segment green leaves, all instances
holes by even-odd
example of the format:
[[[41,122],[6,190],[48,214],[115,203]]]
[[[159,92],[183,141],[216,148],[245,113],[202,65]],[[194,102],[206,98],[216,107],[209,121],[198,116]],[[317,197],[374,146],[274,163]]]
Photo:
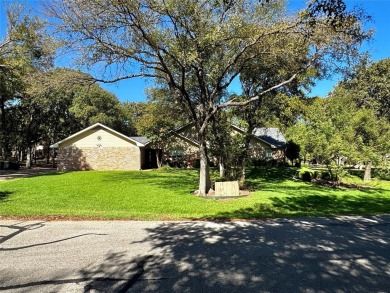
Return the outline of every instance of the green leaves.
[[[39,72],[51,68],[54,54],[56,48],[56,44],[48,34],[45,29],[45,24],[41,19],[31,16],[30,10],[28,12],[22,4],[14,4],[6,7],[7,19],[7,29],[6,36],[0,42],[0,154],[6,157],[11,150],[23,143],[27,140],[29,145],[38,138],[29,131],[33,129],[37,126],[31,122],[31,115],[37,115],[37,112],[25,111],[20,108],[21,99],[25,97],[27,88],[30,81],[29,78]],[[23,125],[29,125],[27,128],[21,129]]]
[[[301,155],[309,159],[315,159],[319,162],[329,164],[338,162],[338,158],[342,158],[343,162],[351,165],[363,162],[372,161],[376,166],[386,161],[386,157],[390,152],[390,125],[387,115],[382,115],[380,111],[386,111],[387,93],[385,81],[390,72],[389,60],[383,60],[367,67],[363,65],[353,74],[351,78],[339,84],[327,99],[314,99],[307,108],[301,121],[289,129],[288,136],[301,145]]]
[[[378,118],[383,117],[390,121],[390,58],[369,64],[363,63],[356,67],[354,72],[350,78],[339,86],[342,89],[346,90],[359,107],[365,107],[374,110],[376,115]]]

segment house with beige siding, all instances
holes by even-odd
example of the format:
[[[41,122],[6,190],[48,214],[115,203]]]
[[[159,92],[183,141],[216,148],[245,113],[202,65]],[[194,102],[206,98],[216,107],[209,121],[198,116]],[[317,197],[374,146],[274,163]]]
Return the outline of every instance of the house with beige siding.
[[[284,161],[285,155],[285,151],[287,144],[285,137],[279,128],[264,128],[255,128],[252,133],[252,137],[249,145],[251,158],[255,160],[269,160]],[[199,158],[199,143],[197,139],[197,134],[193,123],[188,124],[171,131],[170,141],[170,146],[168,151],[165,155],[165,161],[173,161],[182,162],[183,165],[189,166],[193,166],[195,161]],[[231,125],[231,135],[245,135],[247,131],[234,125]]]
[[[100,123],[97,123],[70,136],[52,145],[51,148],[56,149],[57,154],[56,158],[57,164],[57,169],[62,171],[71,170],[137,170],[156,167],[156,150],[147,147],[149,143],[147,137],[129,137],[118,132]]]
[[[56,155],[57,169],[61,171],[74,170],[137,170],[155,168],[157,167],[157,154],[161,159],[161,151],[154,148],[152,143],[145,137],[140,136],[136,137],[129,137],[114,130],[100,123],[97,123],[70,136],[52,145],[51,148],[56,149],[57,157]],[[163,159],[164,162],[172,165],[195,167],[199,157],[199,145],[194,125],[191,123],[170,132],[168,148],[164,150]],[[286,141],[279,129],[275,128],[258,128],[254,130],[250,145],[252,159],[269,159],[283,160]],[[239,135],[246,133],[242,129],[232,125],[232,135]]]

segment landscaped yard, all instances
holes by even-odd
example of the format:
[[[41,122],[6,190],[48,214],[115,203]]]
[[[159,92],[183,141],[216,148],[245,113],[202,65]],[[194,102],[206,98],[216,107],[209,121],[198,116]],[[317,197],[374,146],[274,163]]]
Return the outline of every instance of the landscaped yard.
[[[221,200],[200,198],[189,193],[197,188],[198,174],[196,170],[183,170],[116,172],[112,171],[102,172],[80,172],[58,173],[0,182],[0,217],[14,216],[33,217],[55,216],[77,218],[112,219],[140,219],[145,220],[174,219],[248,219],[274,217],[319,216],[343,214],[348,215],[390,213],[390,181],[374,181],[369,188],[357,189],[337,189],[294,180],[295,168],[265,168],[252,170],[249,175],[249,187],[255,190],[250,196],[237,199]]]

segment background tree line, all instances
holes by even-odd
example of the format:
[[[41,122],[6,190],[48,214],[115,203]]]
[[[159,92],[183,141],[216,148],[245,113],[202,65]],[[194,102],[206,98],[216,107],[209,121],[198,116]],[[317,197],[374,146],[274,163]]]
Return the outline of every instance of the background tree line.
[[[120,102],[116,96],[100,87],[90,75],[77,70],[55,67],[54,60],[60,44],[50,37],[45,22],[31,13],[24,5],[14,4],[7,7],[7,33],[0,45],[0,155],[3,160],[11,159],[11,151],[14,151],[14,160],[21,161],[30,157],[33,149],[38,145],[43,145],[47,163],[50,159],[50,145],[80,130],[98,122],[102,123],[126,135],[132,136],[148,134],[155,142],[159,133],[180,123],[178,118],[173,123],[167,115],[162,118],[162,114],[168,113],[162,98],[158,101],[160,106],[156,107],[156,99],[151,96],[163,97],[157,90],[150,90],[150,102],[144,103],[136,103]]]
[[[388,167],[390,152],[390,118],[389,114],[390,88],[390,58],[370,63],[364,61],[351,71],[349,75],[334,88],[327,98],[306,99],[302,105],[302,115],[298,117],[297,122],[286,130],[289,138],[300,146],[300,160],[309,161],[327,165],[332,176],[337,180],[338,174],[342,169],[344,165],[351,166],[365,166],[366,170],[364,177],[366,181],[370,180],[371,165]]]

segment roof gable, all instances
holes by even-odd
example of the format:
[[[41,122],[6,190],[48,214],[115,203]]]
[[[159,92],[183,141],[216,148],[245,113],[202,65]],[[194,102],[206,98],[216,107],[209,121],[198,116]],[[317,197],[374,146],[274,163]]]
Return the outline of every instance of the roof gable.
[[[150,143],[150,141],[147,137],[143,136],[138,136],[134,137],[128,137],[131,139],[140,143],[144,145],[146,145]]]
[[[179,138],[194,146],[198,147],[199,145],[199,143],[196,136],[193,132],[195,124],[193,122],[177,128],[171,131],[170,133]]]
[[[285,146],[286,145],[286,141],[284,137],[284,136],[279,129],[280,128],[268,128],[264,127],[262,128],[255,128],[252,133],[253,134],[253,138],[264,143],[268,145],[272,148],[281,148]],[[247,131],[234,125],[230,126],[235,130],[243,134],[247,133],[245,132]]]
[[[253,131],[253,135],[254,135],[259,138],[276,147],[277,148],[284,147],[287,143],[286,139],[282,133],[279,128],[269,128],[264,127],[260,128],[255,128]]]
[[[271,148],[283,148],[286,144],[286,140],[279,128],[268,128],[264,127],[262,128],[255,128],[252,134],[254,139],[266,144]],[[179,137],[179,138],[183,139],[192,144],[197,146],[200,144],[195,137],[188,135],[188,130],[194,127],[194,123],[189,123],[185,125],[171,131],[174,135]],[[243,129],[231,124],[232,129],[241,133],[244,134],[247,132]]]
[[[141,147],[145,146],[145,144],[135,139],[134,137],[132,138],[118,132],[100,123],[96,123],[72,135],[71,135],[64,139],[50,146],[52,148],[57,148],[62,144],[72,139],[74,139],[80,136],[80,137],[84,134],[91,130],[96,128],[100,128],[105,130],[117,136],[122,139],[131,143],[139,147]]]

